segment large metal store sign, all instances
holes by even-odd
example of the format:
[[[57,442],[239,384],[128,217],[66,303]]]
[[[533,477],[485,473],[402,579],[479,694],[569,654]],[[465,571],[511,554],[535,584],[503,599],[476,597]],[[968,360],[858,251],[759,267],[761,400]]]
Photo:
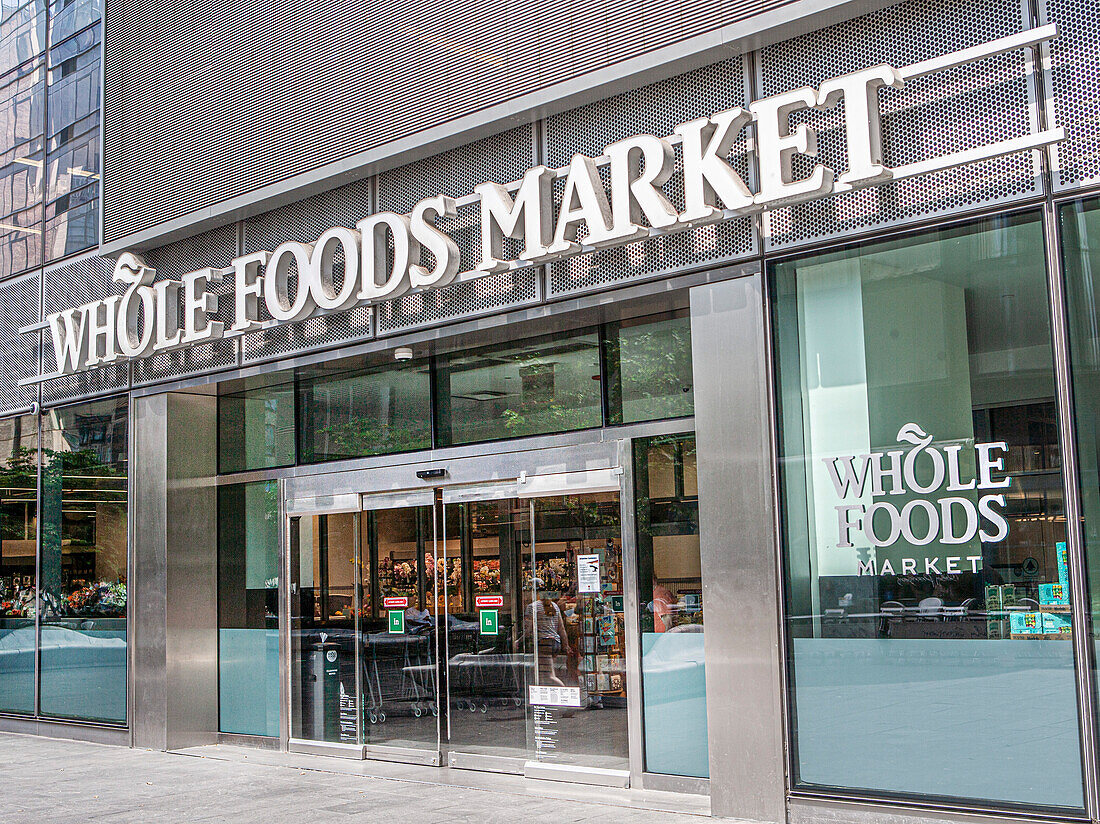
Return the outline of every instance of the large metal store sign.
[[[48,315],[44,322],[21,328],[25,334],[48,328],[56,361],[55,371],[22,382],[28,384],[67,374],[348,309],[499,272],[534,265],[798,203],[1057,143],[1065,137],[1058,127],[891,169],[883,163],[879,89],[902,89],[909,80],[1052,39],[1056,27],[1044,26],[904,67],[882,64],[824,81],[817,88],[802,87],[677,125],[670,136],[643,134],[608,144],[599,158],[578,154],[562,169],[535,166],[511,183],[485,182],[461,199],[438,195],[424,199],[406,214],[384,211],[366,216],[351,228],[336,226],[322,233],[314,243],[291,242],[236,258],[228,269],[203,268],[173,280],[155,280],[155,273],[136,253],[121,254],[112,277],[123,293]],[[801,110],[834,108],[843,100],[848,167],[841,175],[816,162],[805,177],[795,177],[796,157],[816,155],[816,134],[807,124],[791,125],[791,115]],[[435,224],[440,217],[454,217],[458,205],[480,203],[480,263],[461,273],[458,244]],[[727,159],[735,139],[751,126],[758,180],[754,191]],[[229,324],[211,319],[220,299],[208,287],[229,274],[233,278],[233,321]],[[677,144],[682,162],[682,211],[674,207],[664,188],[674,170]],[[501,257],[505,237],[523,241],[518,259]],[[560,201],[553,197],[554,181],[564,178]],[[579,241],[582,224],[588,233]]]

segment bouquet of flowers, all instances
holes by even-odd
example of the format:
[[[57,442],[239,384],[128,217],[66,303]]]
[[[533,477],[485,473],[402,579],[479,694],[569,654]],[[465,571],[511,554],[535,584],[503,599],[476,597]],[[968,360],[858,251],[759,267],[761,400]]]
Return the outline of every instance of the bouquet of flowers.
[[[417,573],[415,564],[407,562],[402,562],[393,564],[393,574],[395,586],[403,587],[410,586],[415,586],[417,582]]]

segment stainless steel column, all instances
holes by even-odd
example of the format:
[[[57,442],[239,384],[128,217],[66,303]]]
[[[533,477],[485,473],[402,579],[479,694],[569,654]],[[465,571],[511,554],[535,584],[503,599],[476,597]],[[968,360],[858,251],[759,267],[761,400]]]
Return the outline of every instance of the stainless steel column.
[[[757,275],[692,288],[690,296],[699,492],[699,509],[705,641],[711,803],[713,815],[773,822],[785,821],[786,789],[779,633],[779,596],[772,474],[771,428],[761,276]]]
[[[132,458],[133,566],[131,571],[133,647],[133,746],[162,750],[214,742],[217,734],[217,607],[216,510],[215,399],[212,395],[172,393],[133,400],[134,454]]]

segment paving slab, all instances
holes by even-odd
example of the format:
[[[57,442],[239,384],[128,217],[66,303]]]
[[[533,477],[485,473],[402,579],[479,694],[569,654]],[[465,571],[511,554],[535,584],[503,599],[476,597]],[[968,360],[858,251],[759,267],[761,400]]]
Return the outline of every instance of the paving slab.
[[[0,732],[0,774],[4,779],[0,798],[0,821],[4,824],[82,824],[92,821],[114,824],[342,824],[373,821],[379,824],[512,824],[516,822],[552,822],[556,824],[704,824],[708,819],[706,799],[634,790],[617,790],[447,769],[414,767],[221,746],[197,747],[174,754]]]

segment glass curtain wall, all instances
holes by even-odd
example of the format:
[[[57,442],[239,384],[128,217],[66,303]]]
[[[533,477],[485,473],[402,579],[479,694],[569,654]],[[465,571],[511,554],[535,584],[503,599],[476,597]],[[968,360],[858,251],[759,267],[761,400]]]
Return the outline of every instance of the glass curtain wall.
[[[36,559],[38,512],[38,423],[36,415],[0,420],[0,712],[35,713],[34,694]]]
[[[696,442],[693,434],[638,439],[634,443],[634,467],[636,506],[638,577],[642,650],[643,708],[646,771],[700,777],[709,776],[699,522]]]
[[[796,785],[1080,809],[1083,803],[1061,467],[1042,225],[1038,215],[1008,216],[774,264],[771,273],[779,394],[781,483]]]
[[[48,716],[122,723],[126,720],[127,514],[128,406],[125,397],[49,410],[43,418],[41,439],[42,473],[40,568],[41,634],[40,713]]]
[[[269,736],[279,736],[279,663],[278,572],[279,540],[277,481],[269,481],[218,487],[218,627],[219,649],[219,728],[222,732]]]
[[[0,177],[4,181],[0,193],[0,273],[1,277],[43,265],[43,206],[45,162],[44,146],[46,70],[45,66],[46,18],[45,0],[13,1],[0,6],[0,110],[3,121],[0,131]]]
[[[218,472],[225,473],[287,466],[295,464],[295,398],[293,381],[280,382],[286,373],[278,373],[274,376],[230,382],[228,389],[218,396]]]
[[[692,415],[694,411],[689,318],[683,311],[628,320],[589,330],[444,354],[433,359],[380,363],[357,357],[280,372],[257,379],[226,382],[218,398],[219,472],[226,473],[339,460],[570,431]]]
[[[103,0],[55,0],[49,4],[46,105],[46,172],[44,253],[47,263],[95,246],[98,240],[100,105],[100,22]]]
[[[1100,618],[1100,198],[1066,204],[1060,208],[1059,216],[1063,253],[1063,268],[1066,286],[1072,381],[1074,396],[1074,419],[1078,456],[1086,567],[1093,627],[1093,643],[1097,643]]]
[[[31,0],[27,2],[12,1],[0,7],[0,191],[0,277],[27,270],[95,246],[98,240],[100,92],[99,87],[99,24],[103,0]]]
[[[301,463],[311,463],[432,448],[430,369],[428,361],[414,361],[376,366],[359,365],[353,360],[305,368],[298,371]]]

